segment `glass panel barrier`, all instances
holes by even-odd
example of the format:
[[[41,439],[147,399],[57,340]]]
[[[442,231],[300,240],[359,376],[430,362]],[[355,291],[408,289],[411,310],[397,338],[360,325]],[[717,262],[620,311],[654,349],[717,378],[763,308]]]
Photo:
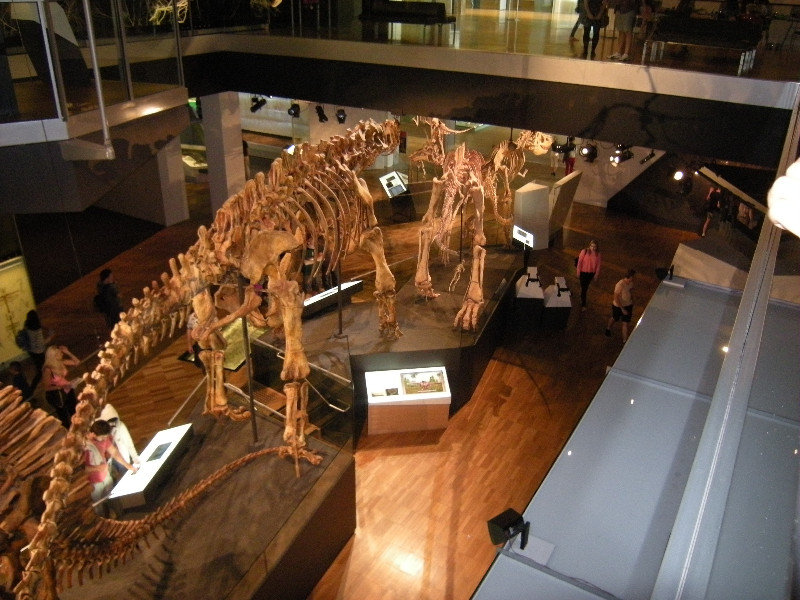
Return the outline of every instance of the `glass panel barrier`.
[[[40,13],[37,3],[30,2],[0,3],[0,43],[2,47],[0,54],[0,122],[10,122],[57,118],[58,114],[55,98],[56,85],[49,68],[50,54],[42,32]]]
[[[147,96],[182,85],[178,47],[171,14],[162,14],[157,23],[153,18],[153,12],[145,14],[137,4],[118,0],[92,4],[91,25],[87,25],[83,1],[69,0],[61,2],[4,2],[0,1],[0,123],[61,118],[100,108],[93,67],[92,51],[95,47],[101,78],[102,101],[108,106]],[[93,32],[96,44],[89,43]],[[51,64],[56,67],[56,73],[51,72]],[[42,22],[51,24],[43,28]]]

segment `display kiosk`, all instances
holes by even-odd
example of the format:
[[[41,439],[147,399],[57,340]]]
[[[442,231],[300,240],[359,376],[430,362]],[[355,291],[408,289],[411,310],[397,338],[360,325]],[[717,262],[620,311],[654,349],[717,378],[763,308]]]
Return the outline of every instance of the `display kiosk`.
[[[432,366],[428,367],[365,372],[368,409],[368,431],[369,435],[385,433],[443,429],[447,427],[451,396],[445,366]]]
[[[108,499],[116,509],[123,510],[144,505],[151,501],[156,495],[158,491],[158,487],[170,473],[170,469],[187,445],[192,436],[192,424],[187,424],[158,432],[153,438],[140,455],[140,466],[137,472],[126,472],[110,493]]]
[[[564,277],[557,276],[554,283],[545,289],[543,295],[543,301],[544,307],[542,319],[542,326],[555,329],[565,329],[567,325],[572,305],[571,294]]]
[[[529,266],[523,274],[516,280],[516,290],[514,308],[514,326],[523,326],[531,328],[540,327],[544,305],[543,301],[544,295],[538,275],[538,267]]]

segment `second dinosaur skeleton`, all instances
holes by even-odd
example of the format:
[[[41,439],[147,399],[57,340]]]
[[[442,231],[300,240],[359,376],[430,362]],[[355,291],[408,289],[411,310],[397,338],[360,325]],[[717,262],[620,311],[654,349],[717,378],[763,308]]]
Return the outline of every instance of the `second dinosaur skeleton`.
[[[484,302],[483,281],[486,237],[484,231],[484,213],[486,197],[490,200],[494,215],[504,234],[506,245],[510,246],[512,219],[512,196],[510,184],[515,177],[522,174],[525,163],[524,150],[528,149],[538,155],[547,152],[553,140],[552,136],[523,129],[516,142],[504,141],[493,149],[490,159],[486,160],[478,151],[469,149],[462,143],[448,153],[443,155],[443,133],[459,133],[446,127],[438,120],[424,119],[432,131],[425,146],[413,154],[418,161],[429,160],[434,161],[441,160],[442,176],[433,178],[430,202],[421,224],[415,285],[419,295],[425,298],[436,298],[439,294],[434,291],[429,269],[431,245],[437,246],[445,263],[456,253],[450,249],[450,241],[456,217],[467,205],[475,209],[472,218],[472,262],[471,275],[462,305],[454,320],[453,327],[475,331]],[[452,291],[465,266],[460,263],[450,285]],[[498,183],[502,189],[498,198]]]

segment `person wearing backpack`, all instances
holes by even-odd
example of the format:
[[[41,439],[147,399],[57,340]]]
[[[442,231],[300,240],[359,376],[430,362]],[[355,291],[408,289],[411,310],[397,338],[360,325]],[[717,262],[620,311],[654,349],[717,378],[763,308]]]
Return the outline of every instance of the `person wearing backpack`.
[[[105,269],[101,270],[97,287],[97,293],[94,299],[95,308],[100,312],[104,313],[107,325],[111,330],[120,319],[120,314],[122,311],[118,289],[111,269]]]
[[[35,374],[33,379],[30,384],[32,389],[36,389],[42,377],[42,370],[45,360],[45,353],[47,346],[53,338],[52,332],[46,338],[38,314],[36,310],[31,310],[27,313],[23,328],[17,333],[16,342],[19,347],[27,352],[35,366]]]

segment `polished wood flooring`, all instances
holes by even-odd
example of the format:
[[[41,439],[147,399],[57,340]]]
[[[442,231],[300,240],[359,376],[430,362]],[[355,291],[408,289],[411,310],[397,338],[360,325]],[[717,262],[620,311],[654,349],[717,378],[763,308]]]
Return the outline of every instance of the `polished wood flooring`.
[[[603,271],[590,290],[588,311],[573,310],[564,331],[537,331],[511,336],[496,350],[470,402],[451,418],[446,431],[361,437],[356,451],[357,531],[310,596],[314,600],[343,599],[468,599],[496,554],[487,532],[487,520],[510,507],[522,512],[548,471],[623,346],[618,329],[610,339],[604,335],[613,286],[629,267],[638,270],[634,295],[637,318],[658,285],[653,269],[669,265],[679,242],[697,237],[694,233],[663,227],[591,206],[576,204],[571,210],[564,233],[550,249],[532,252],[530,264],[536,264],[545,286],[557,275],[565,275],[577,302],[578,287],[572,260],[591,238],[597,240],[603,253]],[[173,416],[200,381],[200,371],[177,358],[186,348],[181,334],[114,391],[110,399],[127,424],[140,450]],[[106,335],[101,317],[90,308],[97,275],[95,271],[40,304],[39,311],[45,327],[55,329],[57,343],[67,344],[91,366],[91,355]],[[106,264],[114,270],[124,299],[134,297],[166,268],[167,260],[193,243],[198,222],[188,221],[164,230]],[[417,247],[417,232],[414,223],[384,227],[389,261],[405,266]],[[367,271],[368,264],[355,255],[344,265],[344,278]],[[195,199],[205,193],[200,185],[190,190]],[[189,410],[200,399],[199,395],[188,403]]]

